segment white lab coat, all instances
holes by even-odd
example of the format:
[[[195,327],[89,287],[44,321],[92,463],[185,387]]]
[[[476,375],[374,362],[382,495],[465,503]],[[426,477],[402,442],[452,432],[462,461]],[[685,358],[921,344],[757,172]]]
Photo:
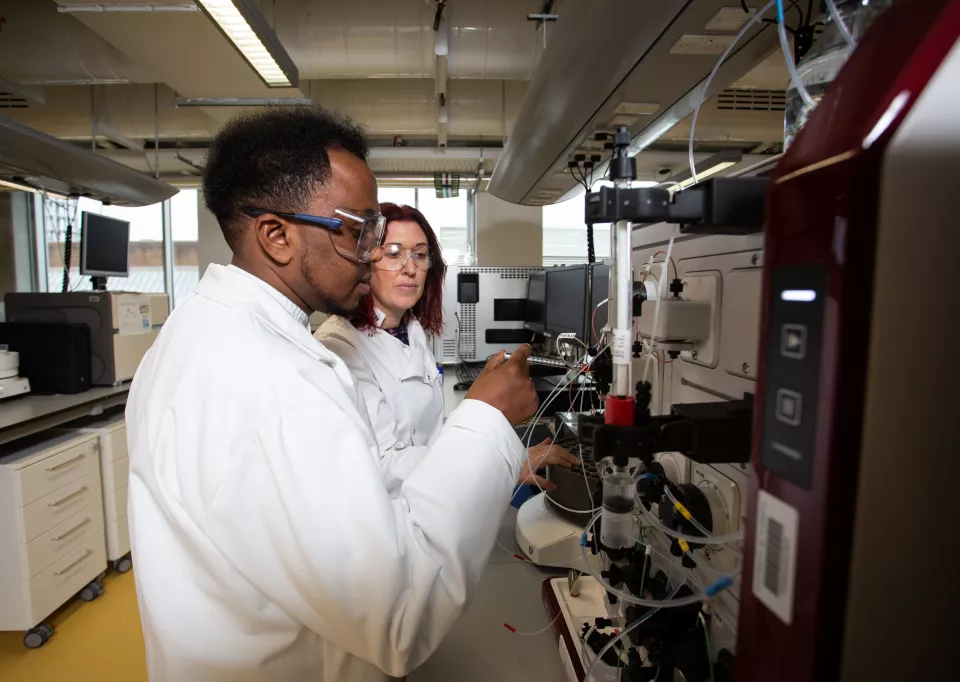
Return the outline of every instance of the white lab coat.
[[[194,294],[174,312],[136,373],[126,410],[130,458],[129,519],[149,673],[152,682],[381,682],[389,675],[401,676],[427,659],[468,605],[492,550],[499,522],[524,458],[523,447],[501,413],[480,401],[466,401],[451,416],[436,441],[391,500],[381,479],[378,448],[358,389],[346,366],[312,337],[290,302],[258,279],[239,270],[211,264]]]
[[[441,432],[444,411],[441,378],[424,330],[414,318],[408,322],[408,346],[382,329],[358,330],[349,320],[333,315],[317,330],[316,338],[344,361],[359,385],[378,441],[384,482],[391,496],[397,495],[404,480],[411,473]]]

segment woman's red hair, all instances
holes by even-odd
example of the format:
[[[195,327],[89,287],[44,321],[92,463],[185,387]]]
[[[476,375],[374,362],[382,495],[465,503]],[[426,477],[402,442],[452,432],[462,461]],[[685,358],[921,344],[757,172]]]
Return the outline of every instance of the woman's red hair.
[[[412,312],[424,329],[435,334],[441,334],[443,329],[442,310],[442,295],[446,269],[446,265],[442,257],[439,241],[429,223],[420,211],[410,206],[401,206],[391,203],[380,203],[380,211],[386,219],[386,224],[384,238],[385,242],[392,222],[401,221],[414,221],[420,226],[426,237],[432,262],[431,268],[427,272],[423,293],[420,299],[412,308]],[[355,312],[350,318],[355,327],[364,330],[377,328],[372,294],[362,297]]]

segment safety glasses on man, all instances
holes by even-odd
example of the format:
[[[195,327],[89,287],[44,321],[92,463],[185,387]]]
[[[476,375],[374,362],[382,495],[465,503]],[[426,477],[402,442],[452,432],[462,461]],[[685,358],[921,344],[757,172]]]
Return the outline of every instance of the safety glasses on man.
[[[344,249],[331,238],[334,247],[342,256],[360,263],[368,263],[375,260],[376,251],[382,242],[386,220],[383,215],[375,211],[356,211],[352,209],[336,208],[334,212],[338,217],[326,217],[298,213],[278,211],[254,207],[243,207],[242,212],[251,217],[257,217],[268,214],[287,219],[300,221],[324,228],[331,232],[338,232],[345,235],[352,233],[357,239],[355,252]],[[342,228],[347,228],[348,232]]]
[[[404,269],[408,261],[412,261],[419,271],[428,271],[433,263],[429,251],[429,247],[424,246],[411,249],[405,249],[398,243],[388,243],[383,246],[383,257],[378,264],[379,269],[394,271],[400,271]]]

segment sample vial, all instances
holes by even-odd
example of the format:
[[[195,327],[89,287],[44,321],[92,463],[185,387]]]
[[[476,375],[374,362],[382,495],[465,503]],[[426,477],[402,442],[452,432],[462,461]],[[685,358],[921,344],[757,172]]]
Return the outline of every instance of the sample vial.
[[[635,543],[636,530],[633,514],[634,510],[635,482],[631,474],[621,470],[608,475],[604,479],[601,524],[601,544],[610,549],[622,549],[632,547]]]

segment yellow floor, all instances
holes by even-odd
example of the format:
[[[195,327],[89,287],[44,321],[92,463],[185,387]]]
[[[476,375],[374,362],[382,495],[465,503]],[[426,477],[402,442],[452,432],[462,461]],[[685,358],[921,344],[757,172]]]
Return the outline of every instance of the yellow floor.
[[[94,602],[84,603],[78,598],[53,615],[49,621],[55,627],[55,634],[44,646],[35,650],[27,650],[21,641],[24,633],[0,632],[0,682],[40,682],[69,680],[73,682],[147,682],[144,646],[137,604],[133,571],[121,575],[111,572],[104,578],[105,593]]]

